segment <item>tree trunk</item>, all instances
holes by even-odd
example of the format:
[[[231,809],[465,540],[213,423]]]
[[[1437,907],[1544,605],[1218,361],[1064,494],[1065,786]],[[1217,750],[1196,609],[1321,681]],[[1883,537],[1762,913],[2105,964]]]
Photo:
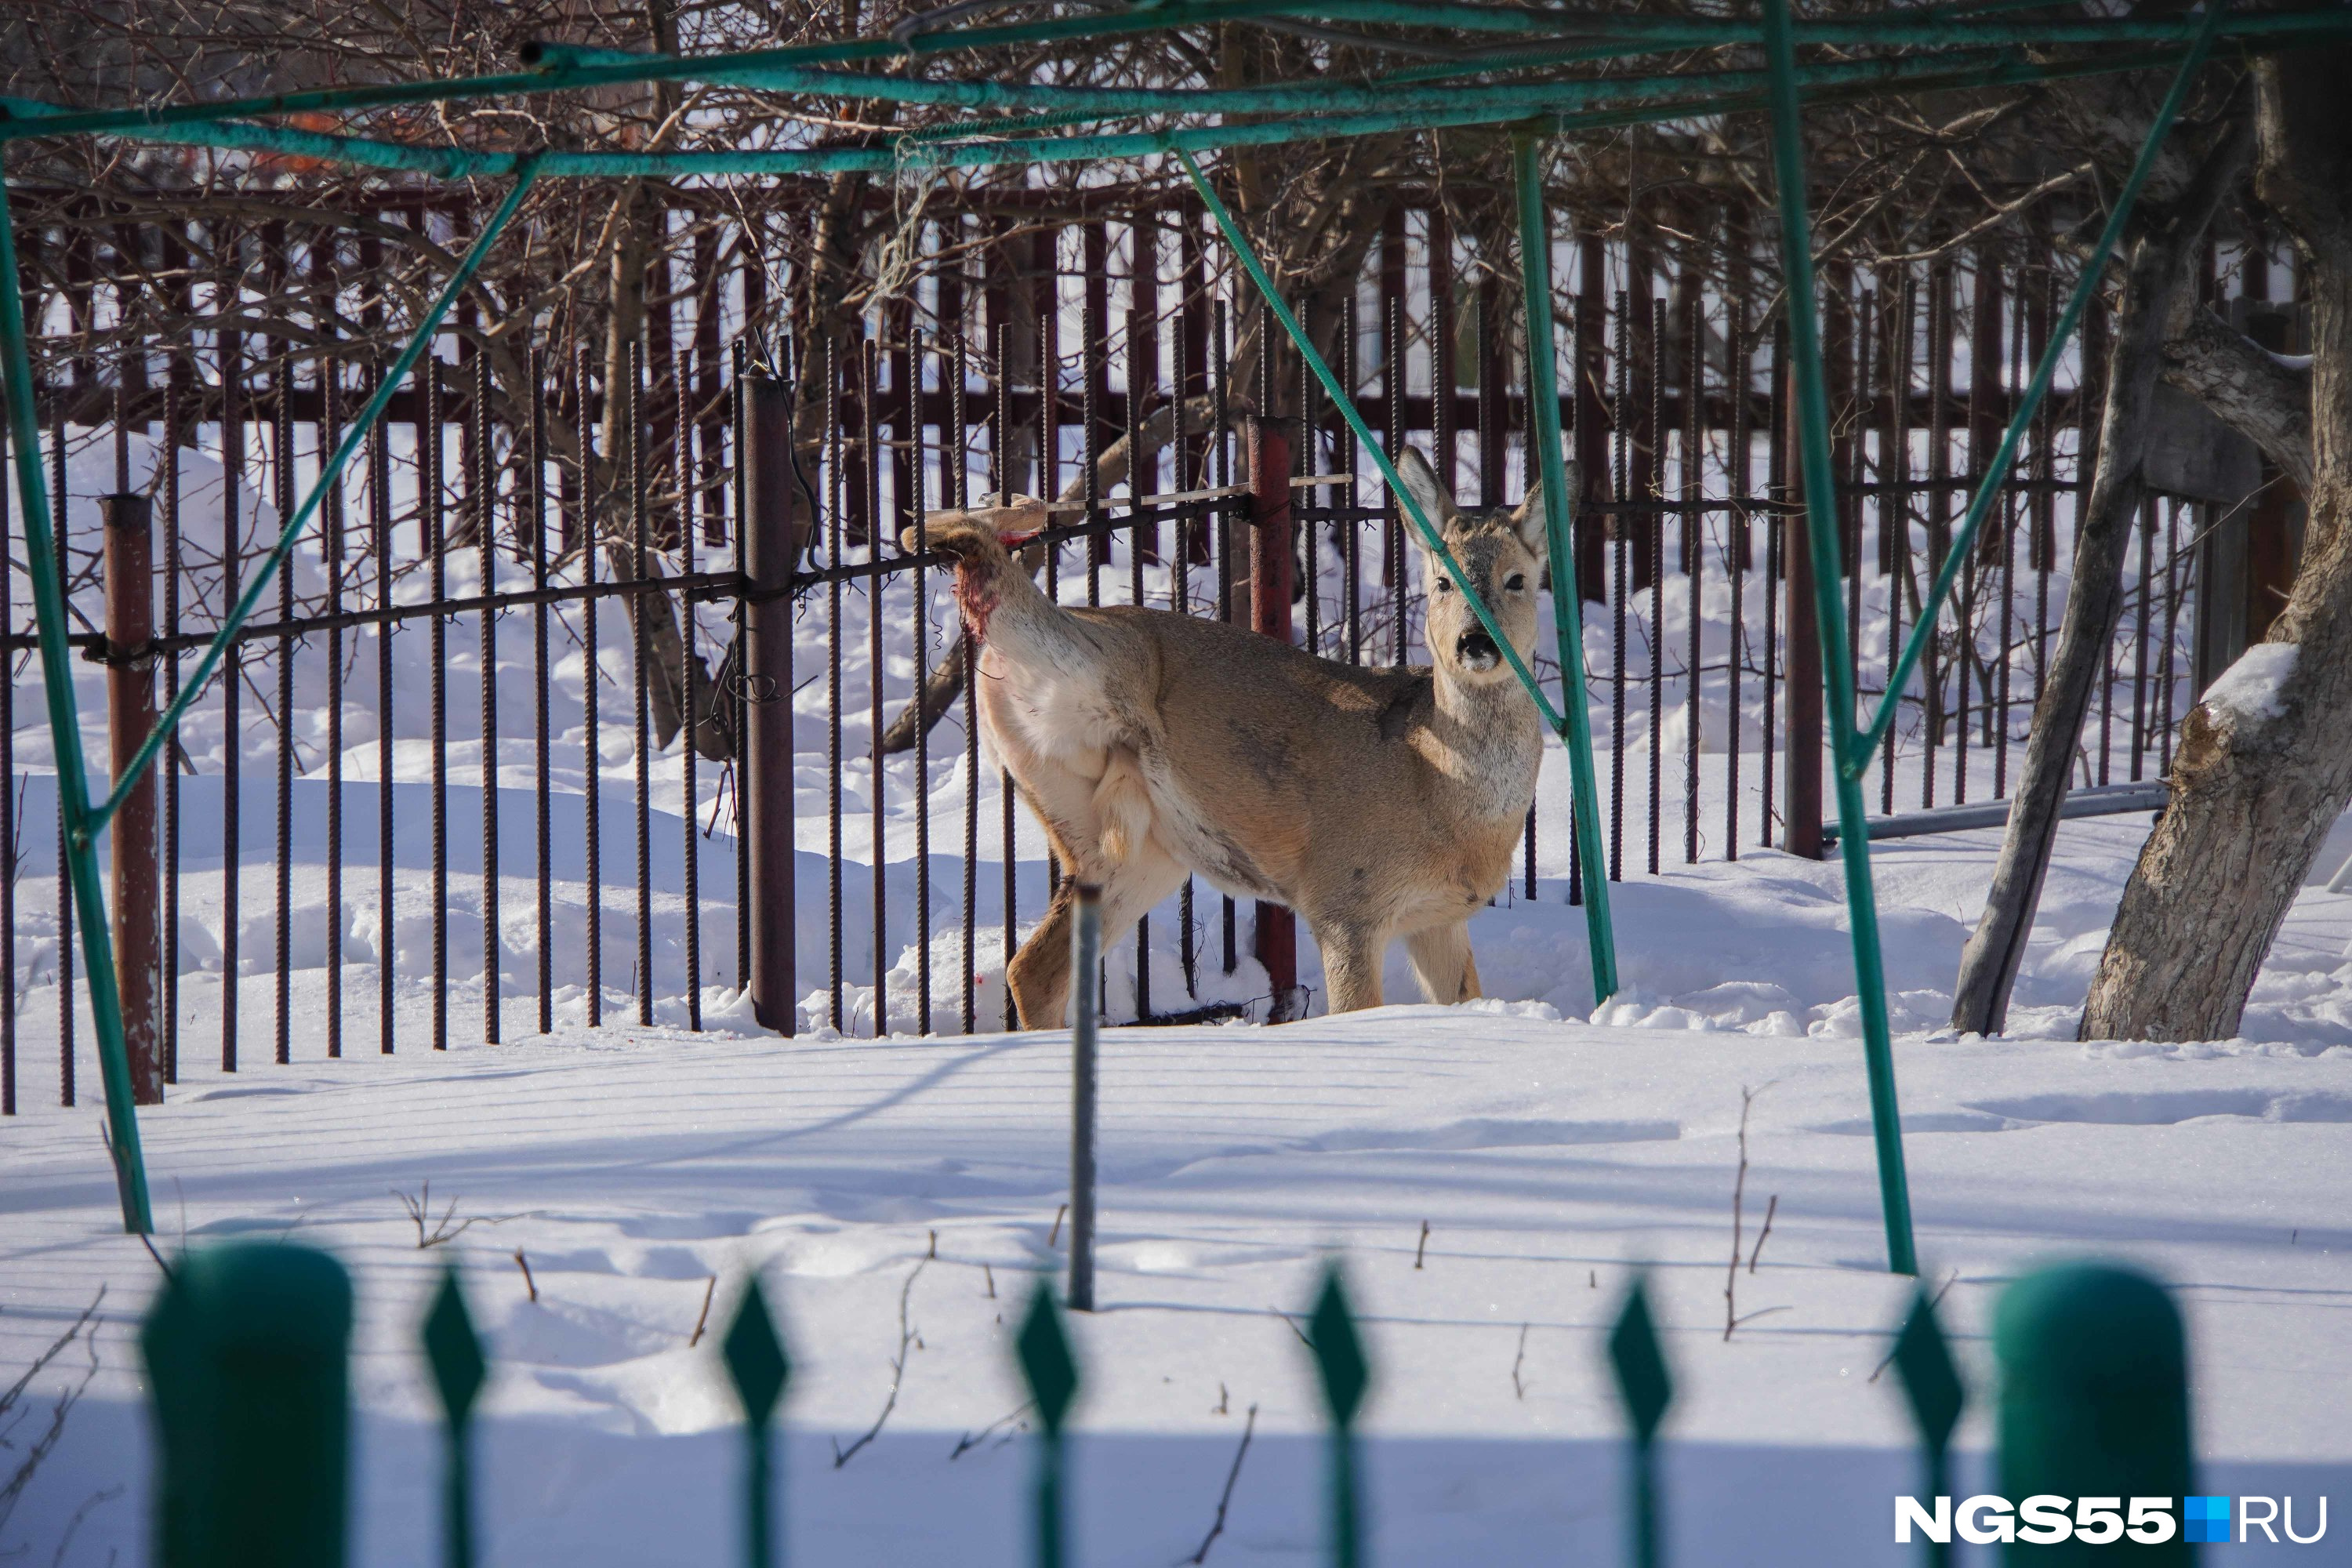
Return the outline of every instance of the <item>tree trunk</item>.
[[[2313,858],[2352,792],[2352,731],[2342,721],[2352,705],[2352,531],[2343,526],[2352,498],[2352,111],[2342,89],[2352,49],[2310,50],[2262,58],[2254,68],[2261,145],[2257,191],[2304,248],[2312,312],[2312,481],[2305,560],[2285,608],[2268,634],[2188,717],[2174,769],[2172,798],[2129,879],[2085,1008],[2083,1038],[2213,1039],[2235,1035],[2253,981]]]
[[[2214,147],[2169,224],[2135,244],[2111,355],[2094,479],[2083,510],[2059,638],[2039,702],[1984,912],[1963,952],[1951,1024],[1962,1032],[1999,1033],[2036,911],[2085,719],[2124,602],[2120,573],[2143,490],[2142,471],[2152,403],[2175,300],[2189,287],[2190,268],[2213,214],[2239,180],[2252,143],[2242,126]]]

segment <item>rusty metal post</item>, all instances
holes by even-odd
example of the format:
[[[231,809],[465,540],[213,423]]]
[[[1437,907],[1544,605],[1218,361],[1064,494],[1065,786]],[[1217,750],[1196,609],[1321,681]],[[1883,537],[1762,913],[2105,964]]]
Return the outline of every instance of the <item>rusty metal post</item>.
[[[1798,398],[1784,397],[1784,429],[1775,434],[1789,450],[1781,510],[1771,521],[1783,540],[1786,714],[1784,732],[1783,847],[1791,854],[1811,859],[1822,858],[1823,677],[1820,630],[1814,609],[1813,562],[1805,520],[1801,466],[1797,460],[1800,436]]]
[[[1251,622],[1254,631],[1290,643],[1293,564],[1293,517],[1290,481],[1292,457],[1289,443],[1276,420],[1251,421],[1252,544]],[[1289,1022],[1302,1014],[1304,998],[1298,991],[1297,921],[1293,910],[1261,900],[1255,905],[1254,926],[1255,955],[1267,973],[1271,995],[1268,1023]]]
[[[154,771],[150,769],[128,795],[111,822],[111,910],[115,966],[134,1104],[161,1104],[164,1099],[161,1048],[161,970],[157,793]],[[121,778],[155,723],[152,553],[150,498],[141,494],[117,494],[101,499],[104,531],[103,580],[110,761],[114,775]]]
[[[751,596],[742,612],[740,679],[745,682],[748,717],[739,761],[738,789],[749,846],[749,879],[737,895],[749,900],[751,925],[750,985],[755,1022],[788,1036],[795,1032],[796,995],[792,692],[793,685],[792,606],[786,594],[802,536],[797,515],[790,386],[763,375],[745,379],[740,457],[746,470],[746,505],[740,545]]]

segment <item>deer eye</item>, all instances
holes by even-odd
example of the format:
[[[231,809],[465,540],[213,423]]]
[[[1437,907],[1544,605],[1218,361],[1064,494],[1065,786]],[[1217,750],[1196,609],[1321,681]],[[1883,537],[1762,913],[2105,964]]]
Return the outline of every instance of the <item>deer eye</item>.
[[[1435,580],[1433,586],[1434,591],[1440,593],[1452,593],[1454,585],[1450,578],[1441,574]]]
[[[1514,591],[1522,590],[1526,584],[1526,580],[1523,574],[1513,573],[1507,580],[1505,585],[1507,589]]]

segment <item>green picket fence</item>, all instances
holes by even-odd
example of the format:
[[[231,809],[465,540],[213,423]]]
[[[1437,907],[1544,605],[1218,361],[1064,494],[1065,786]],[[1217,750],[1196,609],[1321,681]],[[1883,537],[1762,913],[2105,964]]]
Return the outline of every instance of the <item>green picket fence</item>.
[[[286,1244],[238,1244],[192,1251],[176,1264],[142,1332],[160,1449],[152,1506],[156,1561],[164,1568],[341,1568],[347,1559],[351,1279],[326,1253]],[[2074,1263],[2049,1268],[2011,1285],[1997,1307],[1994,1342],[2000,1370],[1998,1488],[2004,1497],[2186,1500],[2192,1479],[2181,1320],[2165,1290],[2142,1274],[2107,1265]],[[792,1367],[757,1277],[750,1279],[717,1352],[744,1410],[740,1560],[754,1568],[780,1563],[780,1475],[770,1440]],[[1656,1437],[1675,1390],[1642,1279],[1635,1278],[1606,1343],[1616,1390],[1629,1421],[1632,1459],[1623,1561],[1639,1568],[1674,1562],[1655,1463]],[[1326,1275],[1306,1333],[1328,1418],[1328,1562],[1351,1568],[1364,1554],[1353,1424],[1374,1375],[1337,1263]],[[445,1275],[419,1333],[446,1419],[442,1562],[456,1568],[475,1563],[469,1418],[489,1365],[454,1269]],[[1082,1372],[1051,1287],[1039,1280],[1013,1343],[1038,1415],[1031,1556],[1043,1568],[1066,1562],[1062,1457],[1066,1419],[1081,1385]],[[1931,1300],[1920,1294],[1895,1335],[1890,1359],[1920,1437],[1922,1500],[1948,1494],[1947,1447],[1966,1395]],[[2196,1551],[2179,1529],[2162,1544],[2119,1542],[2147,1564],[2191,1563]],[[2092,1544],[2027,1548],[2038,1561],[2068,1562]],[[1929,1541],[1918,1549],[1931,1564],[1948,1561],[1948,1548]]]

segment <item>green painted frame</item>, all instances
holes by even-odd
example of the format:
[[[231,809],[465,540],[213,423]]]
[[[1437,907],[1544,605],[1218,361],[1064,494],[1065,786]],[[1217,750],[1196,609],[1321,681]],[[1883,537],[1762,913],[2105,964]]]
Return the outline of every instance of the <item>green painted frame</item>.
[[[6,393],[68,863],[85,947],[112,1153],[126,1230],[147,1234],[152,1219],[131,1089],[95,841],[208,680],[336,479],[541,176],[717,176],[1091,161],[1171,153],[1181,161],[1245,270],[1378,467],[1432,555],[1457,584],[1571,758],[1574,831],[1584,867],[1594,996],[1606,999],[1619,984],[1601,844],[1556,381],[1549,250],[1538,158],[1543,134],[1767,108],[1771,113],[1811,549],[1817,562],[1835,561],[1833,488],[1800,135],[1800,90],[1822,103],[1894,91],[2011,84],[2178,64],[2171,89],[1977,493],[1877,710],[1859,729],[1834,574],[1813,574],[1833,741],[1841,834],[1891,1268],[1916,1273],[1860,780],[1971,545],[2198,71],[2221,37],[2272,47],[2352,32],[2352,10],[2229,16],[2226,0],[2208,0],[2203,17],[1996,23],[1939,8],[1915,17],[1792,21],[1787,0],[1766,0],[1761,20],[1608,16],[1433,0],[1178,0],[1128,11],[702,58],[631,54],[553,44],[529,47],[530,71],[107,110],[0,99],[0,156],[10,140],[88,133],[310,157],[446,178],[513,177],[509,189],[289,520],[187,682],[101,803],[90,802],[65,637],[63,588],[56,571],[11,212],[0,180],[0,385]],[[1564,694],[1556,709],[1475,593],[1333,373],[1315,351],[1193,157],[1197,151],[1409,130],[1513,123],[1515,179]],[[834,96],[1045,111],[1016,128],[1174,115],[1276,113],[1281,119],[1114,134],[1007,138],[1003,121],[940,126],[887,148],[667,153],[480,153],[248,122],[250,117],[559,91],[602,84],[688,79]],[[1305,83],[1242,89],[1098,89],[986,81],[940,81],[815,68],[1022,42],[1087,39],[1273,16],[1405,25],[1567,42],[1453,67],[1417,67],[1356,86]],[[1766,68],[1546,83],[1417,88],[1458,75],[1761,42]],[[1939,47],[1941,54],[1798,66],[1798,43]],[[2018,56],[2027,45],[2154,45],[2141,52],[2043,63]]]

